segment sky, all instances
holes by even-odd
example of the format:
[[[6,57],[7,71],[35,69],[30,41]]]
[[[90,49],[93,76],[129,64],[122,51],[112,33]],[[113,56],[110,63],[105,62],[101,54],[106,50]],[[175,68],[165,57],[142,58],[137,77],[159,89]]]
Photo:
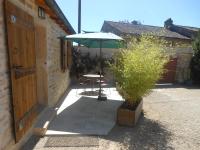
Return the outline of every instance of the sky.
[[[142,24],[158,26],[163,26],[166,19],[171,18],[175,24],[181,25],[188,26],[200,27],[200,0],[82,0],[82,13],[81,30],[92,31],[100,31],[103,24],[104,20],[111,21],[123,21],[127,20],[130,22],[134,20],[140,21]],[[56,0],[56,1],[63,12],[74,29],[77,33],[78,25],[78,0]]]

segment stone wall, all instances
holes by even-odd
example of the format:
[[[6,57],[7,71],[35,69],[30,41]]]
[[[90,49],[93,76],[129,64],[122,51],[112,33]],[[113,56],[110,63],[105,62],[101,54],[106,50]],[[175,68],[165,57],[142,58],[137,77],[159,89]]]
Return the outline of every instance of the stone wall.
[[[48,48],[47,57],[48,75],[48,89],[49,96],[48,94],[49,100],[49,105],[52,106],[57,102],[60,97],[66,90],[69,84],[69,71],[65,72],[67,73],[62,73],[61,68],[60,62],[61,62],[60,44],[60,40],[57,38],[61,36],[66,34],[59,28],[57,24],[53,23],[50,23],[48,27],[47,34],[47,39],[48,37],[47,44],[47,50]]]
[[[176,57],[177,59],[176,75],[175,80],[178,83],[182,83],[186,81],[190,80],[190,63],[193,53],[191,42],[193,42],[189,39],[190,40],[173,39],[168,39],[168,41],[171,41],[173,43],[171,48],[168,49],[169,55],[173,57]]]
[[[46,15],[46,20],[39,19],[38,16],[37,7],[34,0],[9,0],[17,6],[25,11],[34,17],[35,24],[39,24],[45,26],[47,30],[47,60],[48,86],[48,105],[53,106],[57,102],[66,90],[68,86],[70,81],[69,76],[69,71],[62,73],[60,65],[60,42],[58,37],[62,35],[66,35],[66,33],[51,19]],[[11,90],[10,79],[9,75],[10,75],[8,64],[8,51],[6,47],[5,27],[4,23],[3,14],[3,0],[0,0],[0,150],[7,149],[15,148],[19,146],[14,144],[14,135],[12,123],[12,117],[11,113],[12,109],[11,104]]]
[[[178,83],[182,83],[186,81],[190,80],[190,65],[191,59],[193,55],[193,51],[192,48],[181,48],[177,49],[176,53],[178,60],[177,58],[178,62],[177,60],[176,76],[176,80]]]
[[[4,24],[3,11],[3,0],[0,0],[0,150],[1,150],[13,139],[12,128],[11,106],[10,95],[10,87],[8,66],[8,55],[6,47],[5,28]]]
[[[185,44],[185,45],[181,47],[179,46],[170,47],[167,51],[169,55],[173,58],[177,58],[176,74],[175,81],[178,83],[182,83],[186,81],[190,80],[190,65],[191,59],[193,55],[193,51],[191,45],[191,40],[190,42],[180,41],[182,40],[178,41],[175,40],[174,42],[179,42],[179,44]]]
[[[91,58],[95,58],[97,55],[99,58],[100,50],[99,48],[88,48],[83,46],[79,48],[81,54],[84,55],[88,54],[89,53]],[[102,48],[102,57],[105,58],[112,58],[114,54],[120,50],[121,49],[114,49],[106,48]],[[79,47],[74,47],[77,48]]]
[[[172,48],[167,49],[168,54],[173,58],[177,58],[177,63],[176,74],[175,81],[179,83],[182,83],[189,80],[190,78],[190,66],[189,68],[190,63],[193,53],[193,51],[191,47],[183,47],[181,48],[174,47]],[[87,53],[89,53],[91,58],[95,58],[97,54],[98,57],[99,55],[99,49],[97,48],[92,48],[82,47],[81,46],[80,51],[82,55],[87,55]],[[111,58],[114,54],[116,52],[120,50],[121,49],[104,49],[106,48],[102,49],[102,54],[104,58]],[[189,43],[187,43],[188,45],[189,46]],[[180,40],[179,42],[181,42]]]

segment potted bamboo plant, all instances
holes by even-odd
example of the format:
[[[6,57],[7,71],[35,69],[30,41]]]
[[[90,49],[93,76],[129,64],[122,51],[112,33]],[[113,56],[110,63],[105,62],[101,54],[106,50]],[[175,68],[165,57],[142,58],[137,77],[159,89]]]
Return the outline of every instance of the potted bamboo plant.
[[[149,35],[147,36],[142,35],[139,39],[131,39],[129,43],[128,48],[122,49],[116,54],[115,59],[115,63],[111,65],[112,70],[113,70],[116,81],[116,86],[118,91],[125,101],[119,108],[117,114],[117,123],[121,125],[125,125],[132,126],[136,123],[142,111],[143,103],[142,97],[149,93],[154,86],[157,80],[159,80],[164,71],[164,65],[168,62],[168,58],[165,51],[166,47],[165,41],[161,40]]]

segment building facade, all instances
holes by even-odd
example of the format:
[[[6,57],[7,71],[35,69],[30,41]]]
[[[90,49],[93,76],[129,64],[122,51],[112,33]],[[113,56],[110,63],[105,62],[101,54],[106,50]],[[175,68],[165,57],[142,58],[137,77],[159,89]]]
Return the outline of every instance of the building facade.
[[[189,67],[191,59],[193,54],[192,45],[192,40],[195,35],[195,33],[199,30],[198,28],[182,26],[174,25],[172,20],[170,19],[169,19],[165,21],[164,27],[162,27],[147,25],[137,24],[136,20],[131,23],[123,22],[104,21],[104,23],[101,30],[103,32],[111,32],[123,37],[130,37],[132,36],[137,37],[142,35],[143,34],[150,34],[165,40],[169,42],[170,44],[168,52],[171,58],[169,63],[167,64],[166,68],[168,71],[163,76],[162,82],[177,82],[182,83],[188,81],[190,78],[190,69]]]
[[[31,128],[35,120],[39,114],[36,113],[38,106],[53,106],[58,102],[60,98],[66,91],[70,83],[69,72],[71,56],[71,43],[64,42],[64,47],[60,45],[63,44],[59,38],[66,35],[75,33],[75,31],[67,20],[54,0],[0,0],[0,150],[18,148],[20,142],[25,138],[26,134]],[[68,54],[66,58],[63,58],[61,51],[65,51]],[[64,69],[61,62],[67,63]]]

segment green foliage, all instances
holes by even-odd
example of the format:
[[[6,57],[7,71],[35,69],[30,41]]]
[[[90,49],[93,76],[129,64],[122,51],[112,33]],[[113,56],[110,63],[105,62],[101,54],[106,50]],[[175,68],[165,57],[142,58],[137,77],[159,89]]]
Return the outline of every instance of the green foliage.
[[[161,76],[164,71],[163,66],[167,63],[168,59],[168,58],[165,52],[166,48],[165,43],[165,41],[161,40],[149,35],[143,35],[140,39],[132,38],[126,49],[122,49],[119,53],[117,53],[115,57],[116,61],[115,64],[112,64],[111,67],[113,71],[118,85],[120,90],[119,91],[120,93],[124,98],[130,105],[134,105],[136,103],[140,100],[142,96],[149,93],[150,91],[154,86],[157,80],[159,80]]]
[[[191,66],[191,77],[194,82],[200,84],[200,29],[195,39],[192,44],[194,52],[194,56],[192,58],[190,68]]]
[[[200,52],[200,30],[199,30],[197,35],[192,44],[193,48],[194,51],[197,56]]]

